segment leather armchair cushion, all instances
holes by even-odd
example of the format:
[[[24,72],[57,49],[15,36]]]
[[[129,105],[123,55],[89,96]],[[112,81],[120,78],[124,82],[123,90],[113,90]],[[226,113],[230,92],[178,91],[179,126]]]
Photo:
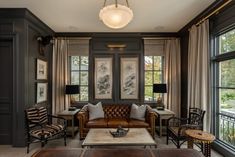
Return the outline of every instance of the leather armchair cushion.
[[[133,119],[132,118],[129,122],[129,125],[127,125],[131,128],[145,128],[149,127],[149,124],[144,121]]]
[[[111,128],[116,128],[121,125],[123,127],[128,127],[128,123],[126,119],[121,119],[117,118],[119,119],[116,118],[114,119],[109,119],[108,122],[108,127]]]
[[[88,123],[86,123],[86,127],[91,128],[102,128],[102,127],[106,128],[108,123],[108,120],[103,118],[98,118],[100,119],[96,119],[88,121]]]

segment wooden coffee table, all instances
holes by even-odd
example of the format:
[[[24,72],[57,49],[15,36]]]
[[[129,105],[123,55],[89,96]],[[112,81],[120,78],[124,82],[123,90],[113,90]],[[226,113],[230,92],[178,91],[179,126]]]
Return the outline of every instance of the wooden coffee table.
[[[122,137],[113,137],[110,133],[110,131],[116,131],[116,129],[108,128],[104,128],[102,129],[90,129],[83,143],[82,142],[82,147],[104,146],[148,146],[157,146],[151,135],[149,133],[145,128],[130,128],[129,131],[126,136]]]

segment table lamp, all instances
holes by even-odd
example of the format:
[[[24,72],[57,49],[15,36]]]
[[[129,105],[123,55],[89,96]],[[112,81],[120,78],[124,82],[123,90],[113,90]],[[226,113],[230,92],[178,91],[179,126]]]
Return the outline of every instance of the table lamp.
[[[70,95],[70,103],[73,104],[75,103],[75,98],[73,97],[71,97],[71,95],[76,94],[80,94],[80,86],[78,85],[66,85],[66,88],[65,93],[69,95]]]
[[[153,84],[153,93],[159,93],[159,97],[158,95],[157,102],[157,108],[165,110],[164,109],[164,105],[162,101],[162,99],[160,95],[162,95],[160,93],[167,93],[166,84]]]

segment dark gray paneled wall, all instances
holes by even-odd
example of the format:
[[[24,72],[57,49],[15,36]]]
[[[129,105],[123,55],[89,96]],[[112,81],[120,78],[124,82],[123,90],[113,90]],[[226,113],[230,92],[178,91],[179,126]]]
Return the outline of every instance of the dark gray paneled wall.
[[[36,58],[39,58],[48,62],[48,79],[44,82],[48,82],[48,101],[42,105],[47,106],[51,109],[51,85],[52,79],[51,75],[52,69],[52,47],[51,45],[47,47],[45,52],[45,56],[39,55],[38,42],[36,39],[39,35],[47,36],[45,35],[52,35],[55,33],[53,31],[29,11],[26,9],[0,9],[0,40],[12,40],[13,50],[13,58],[12,58],[14,62],[13,66],[15,67],[13,71],[13,100],[11,115],[11,120],[8,122],[12,124],[12,130],[8,130],[12,133],[12,140],[11,144],[14,146],[25,146],[25,119],[24,110],[29,107],[34,106],[36,101],[36,83],[38,82],[35,75],[36,73]],[[0,109],[0,119],[3,119],[2,114]],[[6,72],[9,67],[5,67]]]
[[[89,85],[90,100],[94,103],[100,101],[105,104],[105,103],[112,104],[125,104],[136,103],[138,104],[143,103],[144,93],[144,61],[143,42],[140,36],[128,37],[128,34],[123,35],[119,34],[118,35],[112,34],[114,35],[110,34],[109,35],[105,34],[104,36],[100,35],[98,36],[100,37],[93,37],[91,41],[90,48],[90,59],[89,57],[90,66],[89,68],[92,73],[90,73],[89,82],[91,82]],[[137,57],[139,60],[139,94],[138,99],[134,99],[130,100],[126,99],[124,100],[120,98],[120,59],[120,58],[124,57]],[[94,88],[94,62],[95,58],[102,58],[105,57],[112,57],[113,61],[113,95],[112,99],[100,100],[95,98],[94,93],[95,95]],[[125,48],[121,49],[117,48],[111,49],[106,46],[109,44],[125,44],[126,46]]]

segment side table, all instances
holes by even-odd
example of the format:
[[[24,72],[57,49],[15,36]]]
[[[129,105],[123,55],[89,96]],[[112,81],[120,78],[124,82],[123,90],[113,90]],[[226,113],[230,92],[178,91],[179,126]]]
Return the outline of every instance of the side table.
[[[185,131],[185,134],[189,137],[188,142],[188,148],[189,148],[193,149],[193,143],[196,142],[200,142],[204,145],[201,146],[203,146],[202,150],[204,155],[206,156],[204,157],[211,157],[211,143],[215,140],[215,136],[209,133],[205,132],[201,130],[197,130],[189,129]]]
[[[155,111],[159,118],[159,135],[161,138],[162,134],[162,121],[165,120],[166,120],[174,116],[176,114],[174,112],[167,109],[161,110],[153,109],[154,113]]]
[[[68,122],[70,119],[72,123],[71,125],[73,126],[68,126],[67,129],[68,132],[71,132],[72,138],[74,138],[75,132],[78,131],[78,127],[75,127],[74,122],[74,118],[76,114],[81,110],[79,109],[75,109],[77,110],[71,111],[65,110],[59,113],[58,112],[58,116],[65,118]]]

